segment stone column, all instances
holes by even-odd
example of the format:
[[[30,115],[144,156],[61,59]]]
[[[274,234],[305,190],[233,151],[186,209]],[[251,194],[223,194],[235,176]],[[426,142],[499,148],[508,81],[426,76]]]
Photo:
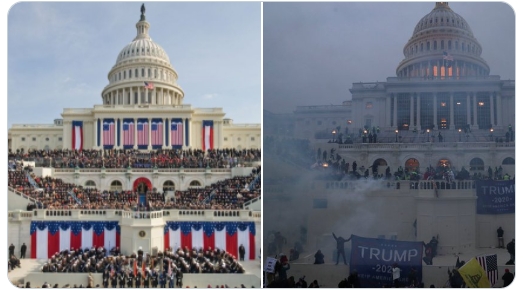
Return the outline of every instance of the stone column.
[[[496,119],[497,123],[496,123],[501,129],[502,127],[502,107],[501,100],[502,102],[502,97],[500,93],[500,92],[496,94],[497,112],[497,117]]]
[[[150,118],[148,118],[148,128],[149,126],[148,135],[148,150],[151,150],[152,148],[151,135],[152,119]]]
[[[157,89],[158,88],[154,87],[151,93],[151,102],[149,102],[153,105],[156,105],[156,93]]]
[[[100,135],[100,145],[103,150],[104,147],[104,133],[103,135],[104,129],[104,123],[103,118],[100,118],[100,122],[101,122],[100,126],[101,130]]]
[[[124,149],[123,148],[123,142],[124,144],[123,135],[123,125],[124,121],[122,120],[125,118],[121,118],[120,127],[120,148]]]
[[[454,92],[450,92],[450,108],[449,106],[450,114],[450,119],[449,128],[450,130],[454,130],[455,129],[454,116],[454,104],[455,106],[454,99]]]
[[[138,149],[137,136],[137,124],[138,126],[137,122],[137,118],[135,116],[134,121],[134,145],[133,147],[134,149]]]
[[[97,144],[98,140],[97,138],[98,126],[98,118],[95,118],[93,124],[94,122],[94,131],[93,129],[94,135],[94,139],[93,139],[94,141],[92,149],[93,148],[98,148],[98,142]]]
[[[172,147],[172,143],[171,138],[172,140],[171,125],[171,121],[168,117],[167,119],[168,123],[167,127],[168,131],[168,146],[170,150]]]
[[[477,111],[478,107],[477,100],[477,92],[474,92],[473,97],[473,129],[478,129],[477,116]]]
[[[471,115],[470,100],[470,96],[471,92],[467,92],[466,97],[466,106],[467,120],[466,124],[470,124],[471,126]]]
[[[421,98],[420,93],[417,93],[417,127],[416,127],[419,132],[421,129],[421,115],[420,117],[421,111],[421,107],[420,109],[421,103]]]
[[[385,116],[386,120],[385,121],[386,127],[391,127],[391,101],[390,97],[386,96],[385,99]]]
[[[439,125],[437,123],[437,94],[435,93],[433,93],[433,124],[435,127],[434,126],[433,130],[437,130],[439,129]]]
[[[118,139],[118,117],[117,119],[116,117],[114,122],[115,122],[114,126],[115,130],[114,135],[114,144],[113,148],[117,148],[118,142],[117,143]]]
[[[490,120],[491,128],[493,128],[495,124],[494,111],[494,102],[493,98],[494,92],[491,92],[490,95]]]
[[[395,95],[394,93],[394,106],[393,119],[393,123],[394,129],[396,129],[398,128],[397,121],[397,112],[398,108],[397,104],[398,94],[397,92]]]
[[[414,93],[410,93],[410,123],[409,127],[411,131],[412,130],[414,126]]]

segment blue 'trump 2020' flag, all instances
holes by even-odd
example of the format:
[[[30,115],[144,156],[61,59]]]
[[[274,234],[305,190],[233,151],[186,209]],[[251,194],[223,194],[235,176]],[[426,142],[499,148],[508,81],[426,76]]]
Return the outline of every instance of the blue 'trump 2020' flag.
[[[351,254],[350,267],[351,271],[357,271],[359,276],[362,288],[380,288],[384,286],[391,287],[393,283],[392,276],[392,266],[395,262],[401,270],[400,281],[402,287],[408,286],[408,276],[412,267],[416,272],[417,281],[422,281],[422,268],[423,242],[413,242],[361,237],[352,235]]]

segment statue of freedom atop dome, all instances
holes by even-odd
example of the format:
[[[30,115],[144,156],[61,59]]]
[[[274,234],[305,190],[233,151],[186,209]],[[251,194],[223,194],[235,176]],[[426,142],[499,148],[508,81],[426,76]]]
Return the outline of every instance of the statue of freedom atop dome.
[[[144,2],[141,6],[141,15],[144,15],[146,10],[145,7]]]

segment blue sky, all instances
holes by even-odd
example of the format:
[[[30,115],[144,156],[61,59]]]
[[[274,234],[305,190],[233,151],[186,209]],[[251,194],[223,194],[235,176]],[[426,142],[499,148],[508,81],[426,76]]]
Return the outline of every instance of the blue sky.
[[[108,83],[107,74],[115,63],[120,50],[137,36],[135,25],[140,17],[140,2],[19,2],[11,6],[8,15],[8,125],[29,123],[34,124],[51,124],[55,118],[59,118],[63,108],[91,108],[94,104],[102,104],[101,95],[102,90]],[[261,123],[261,4],[256,2],[232,3],[147,2],[146,7],[146,18],[150,25],[149,36],[165,50],[179,76],[178,83],[185,92],[184,103],[199,108],[222,107],[228,118],[232,118],[235,123]]]

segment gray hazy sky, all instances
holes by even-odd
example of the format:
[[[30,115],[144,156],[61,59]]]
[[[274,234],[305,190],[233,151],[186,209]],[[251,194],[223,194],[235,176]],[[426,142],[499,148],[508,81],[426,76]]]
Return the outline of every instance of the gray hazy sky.
[[[51,124],[55,118],[59,118],[63,108],[91,108],[96,104],[102,104],[101,92],[108,83],[107,74],[115,63],[120,50],[136,37],[135,24],[139,21],[141,2],[18,2],[4,8],[8,19],[7,35],[8,61],[7,89],[8,109],[8,125],[24,123]],[[149,32],[152,39],[165,50],[179,76],[178,82],[185,93],[184,103],[200,108],[222,107],[228,118],[233,118],[235,123],[261,123],[261,6],[259,2],[233,3],[146,2],[146,19],[151,24]]]
[[[354,82],[385,82],[387,77],[395,77],[398,64],[404,59],[403,52],[404,45],[408,42],[418,21],[434,8],[436,2],[359,2],[351,3],[338,2],[334,3],[264,3],[264,32],[263,36],[264,72],[264,90],[263,103],[264,109],[277,113],[291,113],[297,105],[338,105],[352,97],[349,90]],[[515,79],[515,13],[510,5],[500,2],[496,3],[478,2],[449,2],[450,8],[466,20],[483,49],[481,56],[490,65],[491,75],[499,75],[503,79]]]

